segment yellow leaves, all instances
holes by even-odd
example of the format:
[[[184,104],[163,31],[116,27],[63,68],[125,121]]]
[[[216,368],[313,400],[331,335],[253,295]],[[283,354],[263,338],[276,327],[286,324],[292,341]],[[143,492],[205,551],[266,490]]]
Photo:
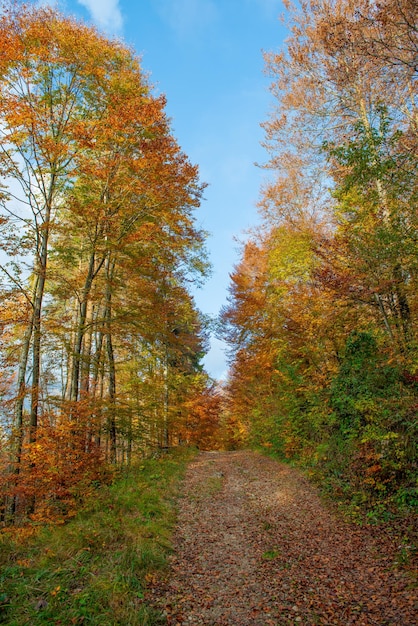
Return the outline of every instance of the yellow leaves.
[[[149,585],[153,585],[157,584],[158,580],[158,576],[156,573],[152,572],[147,572],[145,576],[145,582]]]
[[[20,543],[24,543],[26,541],[39,534],[40,530],[40,526],[34,526],[29,525],[18,527],[12,526],[6,527],[1,529],[1,533],[11,537],[15,540]]]
[[[295,283],[307,280],[315,266],[315,258],[313,250],[312,239],[311,233],[292,228],[286,225],[278,228],[273,231],[269,239],[268,245],[269,249],[269,266],[268,270],[272,281],[282,281],[290,283]]]
[[[50,593],[50,595],[54,597],[55,596],[61,591],[61,586],[59,585],[53,589]]]
[[[2,153],[9,176],[20,182],[28,234],[27,248],[33,251],[35,270],[31,279],[36,296],[36,313],[26,305],[24,320],[12,319],[17,308],[12,302],[2,314],[8,327],[23,321],[30,330],[35,316],[42,319],[42,332],[32,334],[27,344],[33,360],[43,361],[41,381],[25,362],[27,387],[20,396],[32,397],[33,416],[37,412],[37,432],[31,428],[33,443],[28,445],[26,431],[21,430],[23,444],[18,475],[11,480],[9,496],[18,498],[21,509],[36,501],[34,520],[60,523],[74,514],[77,503],[96,482],[103,482],[110,475],[101,453],[112,439],[125,457],[125,439],[131,436],[125,421],[131,408],[142,416],[132,418],[145,430],[141,420],[160,421],[163,413],[168,376],[177,393],[170,400],[169,414],[182,413],[175,425],[182,419],[202,350],[201,326],[188,289],[192,270],[196,275],[205,265],[197,262],[204,236],[195,226],[192,209],[198,205],[203,187],[199,184],[197,168],[190,165],[171,134],[163,97],[152,97],[138,63],[128,48],[113,42],[50,9],[16,7],[15,21],[0,16],[0,34],[8,30],[7,43],[0,38],[0,73],[8,78],[1,83],[0,108],[4,143],[15,144]],[[115,389],[116,384],[137,386],[143,393],[135,391],[140,410],[131,395]],[[62,369],[62,390],[52,382]],[[102,428],[108,414],[112,420],[112,431]],[[76,401],[67,404],[62,397],[65,393]],[[15,337],[8,342],[17,354]],[[22,159],[12,160],[17,151]],[[40,272],[36,260],[42,257]]]
[[[29,117],[30,120],[31,114],[31,109],[29,105],[24,101],[18,101],[8,100],[9,107],[10,107],[5,115],[5,122],[8,128],[13,129],[18,129],[22,127],[27,128],[27,122]],[[13,141],[13,137],[9,135],[9,139],[11,138]]]

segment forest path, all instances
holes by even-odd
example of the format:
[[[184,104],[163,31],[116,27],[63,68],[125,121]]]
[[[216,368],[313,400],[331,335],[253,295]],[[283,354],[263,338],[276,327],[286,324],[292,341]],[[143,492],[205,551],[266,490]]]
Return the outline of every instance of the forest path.
[[[360,528],[344,522],[325,508],[312,485],[297,471],[262,455],[247,451],[232,452],[201,452],[189,466],[183,488],[174,540],[175,549],[168,578],[151,591],[151,600],[165,613],[168,625],[276,625],[377,625],[412,626],[418,624],[418,613],[410,577],[393,567],[393,547],[377,527]]]

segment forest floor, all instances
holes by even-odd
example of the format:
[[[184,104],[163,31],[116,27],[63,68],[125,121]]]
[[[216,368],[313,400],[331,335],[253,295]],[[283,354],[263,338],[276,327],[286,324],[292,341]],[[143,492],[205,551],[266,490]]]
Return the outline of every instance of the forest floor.
[[[396,560],[400,547],[396,538],[385,533],[381,526],[357,526],[344,520],[324,505],[313,486],[298,471],[267,457],[248,451],[232,452],[202,452],[191,462],[186,475],[178,508],[178,521],[174,537],[174,549],[168,573],[155,581],[148,593],[148,601],[163,612],[169,626],[188,625],[280,626],[301,624],[306,625],[364,626],[370,625],[413,626],[418,624],[417,591],[411,569],[396,566]]]

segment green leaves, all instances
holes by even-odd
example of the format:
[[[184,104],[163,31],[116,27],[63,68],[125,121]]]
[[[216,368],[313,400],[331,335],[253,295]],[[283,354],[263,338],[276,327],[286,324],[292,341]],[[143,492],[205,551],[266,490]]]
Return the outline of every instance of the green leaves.
[[[225,336],[231,347],[230,411],[247,427],[250,441],[312,468],[335,481],[336,493],[350,494],[364,503],[376,500],[393,507],[392,496],[416,475],[416,427],[411,424],[417,408],[417,387],[407,384],[407,376],[416,376],[418,302],[417,209],[417,141],[414,97],[409,64],[412,4],[387,1],[378,10],[364,2],[360,10],[345,0],[335,3],[307,2],[299,10],[290,6],[291,32],[285,52],[266,55],[275,105],[265,128],[271,178],[261,191],[262,226],[244,249],[241,262],[232,276],[230,304],[222,316],[228,324]]]

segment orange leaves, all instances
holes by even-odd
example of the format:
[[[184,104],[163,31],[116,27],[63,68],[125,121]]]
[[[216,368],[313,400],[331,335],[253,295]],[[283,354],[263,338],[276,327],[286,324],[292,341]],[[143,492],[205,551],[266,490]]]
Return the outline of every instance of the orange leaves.
[[[214,449],[218,447],[220,443],[220,424],[223,401],[222,390],[213,386],[197,389],[187,402],[187,415],[182,432],[182,438],[190,444],[199,446],[202,449]]]
[[[78,503],[91,492],[92,482],[107,482],[111,476],[98,446],[94,443],[91,419],[87,413],[83,419],[88,420],[88,426],[79,418],[77,424],[64,417],[49,416],[53,425],[39,425],[36,442],[26,443],[23,447],[19,473],[14,478],[14,482],[9,486],[8,494],[17,499],[18,506],[17,513],[23,513],[26,504],[35,498],[37,505],[36,510],[31,516],[38,521],[57,521],[73,516]]]
[[[40,518],[69,516],[83,490],[107,471],[101,453],[124,463],[137,444],[142,449],[177,438],[204,348],[203,326],[188,290],[190,282],[204,275],[206,269],[203,246],[205,234],[197,228],[192,212],[199,204],[204,186],[199,181],[197,168],[190,163],[172,135],[163,97],[153,97],[138,61],[128,48],[49,8],[14,5],[0,17],[0,75],[1,173],[24,191],[13,199],[13,207],[3,204],[8,215],[0,219],[8,240],[1,247],[10,257],[14,273],[8,274],[10,292],[25,293],[27,301],[19,320],[15,301],[6,302],[1,315],[6,325],[0,338],[1,358],[12,384],[2,376],[1,389],[10,387],[10,410],[15,405],[16,440],[9,440],[7,463],[16,464],[8,495],[19,519],[29,510]],[[31,253],[33,264],[30,280],[22,280]],[[18,398],[14,388],[13,376],[18,382]],[[26,442],[28,429],[32,443]]]
[[[102,116],[103,110],[112,103],[112,82],[124,83],[124,76],[131,76],[130,92],[143,93],[142,77],[136,75],[136,65],[129,51],[97,34],[94,30],[62,16],[48,8],[29,9],[16,7],[14,16],[3,16],[1,25],[7,33],[7,38],[1,42],[3,46],[16,51],[14,59],[11,52],[3,72],[4,78],[0,99],[0,110],[5,112],[11,139],[17,131],[32,136],[34,150],[37,140],[44,158],[48,164],[60,162],[64,156],[71,159],[78,147],[73,145],[73,152],[67,154],[71,142],[84,140],[83,148],[93,138],[88,129],[87,117],[93,122],[93,129],[98,129],[96,123]],[[120,99],[112,121],[116,131],[118,124],[121,130],[127,119]],[[132,114],[132,108],[126,107]],[[94,116],[94,107],[98,114]]]

